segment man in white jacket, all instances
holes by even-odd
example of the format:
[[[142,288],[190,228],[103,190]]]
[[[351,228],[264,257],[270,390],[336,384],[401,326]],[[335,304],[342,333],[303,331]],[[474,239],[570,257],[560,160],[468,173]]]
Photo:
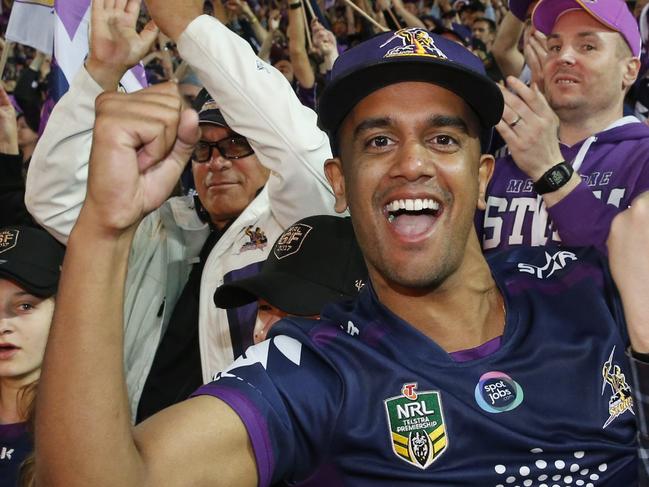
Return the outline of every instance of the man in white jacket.
[[[255,273],[267,255],[271,245],[251,245],[250,232],[263,232],[268,242],[273,242],[287,226],[306,216],[333,212],[333,198],[323,172],[323,163],[331,155],[328,138],[316,125],[316,113],[302,106],[282,75],[255,56],[248,44],[212,17],[200,16],[180,35],[174,36],[181,56],[186,60],[218,104],[225,120],[232,131],[245,136],[259,161],[270,174],[265,185],[238,214],[234,212],[221,222],[220,233],[201,263],[201,251],[218,222],[202,220],[192,197],[172,197],[139,225],[130,257],[124,308],[125,324],[125,364],[131,411],[133,420],[156,350],[169,324],[195,264],[203,265],[196,290],[197,314],[202,380],[207,381],[251,343],[256,309],[242,308],[228,312],[214,306],[212,298],[217,287],[225,282]],[[136,13],[132,3],[95,1],[92,8],[91,52],[88,60],[56,107],[34,154],[27,182],[26,204],[36,220],[64,244],[75,223],[86,194],[87,171],[95,117],[94,101],[103,91],[116,89],[122,74],[142,57],[156,33],[155,27],[149,24],[139,36],[135,31]],[[164,8],[180,8],[171,1]]]

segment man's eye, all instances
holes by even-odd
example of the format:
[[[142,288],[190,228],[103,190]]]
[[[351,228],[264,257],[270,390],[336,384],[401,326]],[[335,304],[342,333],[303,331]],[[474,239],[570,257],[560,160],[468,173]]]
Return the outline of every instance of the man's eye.
[[[390,146],[392,142],[388,137],[384,136],[377,136],[370,139],[367,144],[370,147],[374,147],[378,148]]]
[[[447,146],[448,145],[457,145],[457,141],[452,137],[447,135],[438,135],[434,137],[433,136],[433,141],[435,144]]]
[[[18,305],[18,309],[23,312],[25,312],[33,310],[35,308],[32,304],[28,303],[21,303]]]

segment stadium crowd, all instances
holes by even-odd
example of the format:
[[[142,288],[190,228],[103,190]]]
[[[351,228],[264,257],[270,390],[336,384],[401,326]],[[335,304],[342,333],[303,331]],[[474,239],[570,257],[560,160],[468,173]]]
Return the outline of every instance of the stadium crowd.
[[[52,96],[62,76],[51,54],[3,39],[0,99],[0,486],[296,485],[313,486],[649,486],[649,324],[644,314],[649,298],[649,1],[607,0],[92,0],[89,10],[88,53],[60,100]],[[134,68],[143,70],[146,87],[129,93],[124,80]],[[0,28],[6,31],[14,2],[3,0]]]

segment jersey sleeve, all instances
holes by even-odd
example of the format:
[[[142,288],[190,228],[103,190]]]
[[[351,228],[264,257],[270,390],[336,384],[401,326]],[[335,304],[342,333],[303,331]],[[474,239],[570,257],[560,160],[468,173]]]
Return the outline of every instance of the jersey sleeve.
[[[25,201],[27,207],[34,219],[59,241],[65,244],[77,219],[85,198],[93,127],[95,120],[95,99],[103,90],[82,67],[67,92],[56,105],[33,154],[27,175]]]
[[[230,366],[216,376],[214,381],[200,388],[194,395],[211,395],[224,401],[238,414],[247,429],[256,460],[260,486],[265,487],[280,481],[298,482],[307,478],[321,462],[329,449],[343,396],[342,382],[331,363],[313,348],[301,340],[285,335],[277,335],[250,348]]]
[[[585,181],[581,180],[575,188],[559,202],[548,209],[548,213],[560,235],[562,243],[567,246],[594,246],[604,253],[608,253],[606,245],[612,222],[616,215],[627,208],[625,206],[619,207],[601,200],[595,194]],[[628,188],[628,198],[629,204],[637,196],[645,191],[649,190],[649,164],[644,164],[634,184]]]

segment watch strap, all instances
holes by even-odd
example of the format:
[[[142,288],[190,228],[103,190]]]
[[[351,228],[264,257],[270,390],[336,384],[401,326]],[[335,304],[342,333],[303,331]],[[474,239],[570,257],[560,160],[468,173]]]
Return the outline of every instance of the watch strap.
[[[556,191],[568,182],[574,172],[572,166],[565,161],[563,161],[549,169],[546,173],[534,183],[534,189],[540,195]]]

